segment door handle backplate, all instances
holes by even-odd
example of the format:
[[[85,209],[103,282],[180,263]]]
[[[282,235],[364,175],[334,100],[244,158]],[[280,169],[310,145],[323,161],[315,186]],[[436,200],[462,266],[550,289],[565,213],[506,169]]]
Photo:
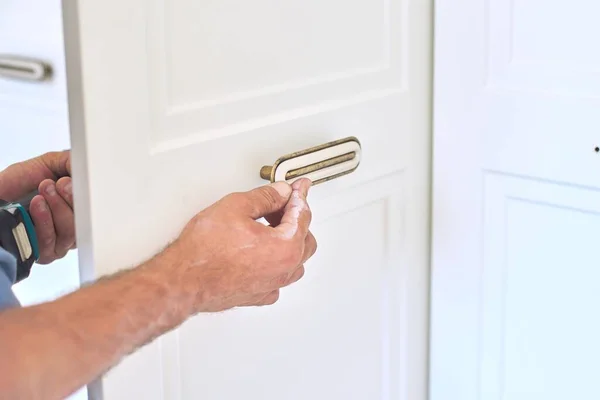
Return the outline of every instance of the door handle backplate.
[[[282,181],[292,182],[303,177],[310,179],[314,185],[321,183],[346,175],[355,171],[360,163],[362,149],[359,140],[354,137],[348,137],[282,156],[271,166],[263,166],[260,171],[261,178],[271,182]]]

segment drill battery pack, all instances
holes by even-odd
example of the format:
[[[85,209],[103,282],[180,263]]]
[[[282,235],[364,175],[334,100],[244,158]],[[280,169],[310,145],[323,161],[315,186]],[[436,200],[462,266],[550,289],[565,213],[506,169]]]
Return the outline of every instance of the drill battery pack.
[[[7,202],[0,199],[0,247],[13,255],[17,261],[17,282],[21,281],[29,276],[33,264],[39,257],[39,251],[37,238],[34,225],[28,211],[29,206],[28,201],[24,202]]]

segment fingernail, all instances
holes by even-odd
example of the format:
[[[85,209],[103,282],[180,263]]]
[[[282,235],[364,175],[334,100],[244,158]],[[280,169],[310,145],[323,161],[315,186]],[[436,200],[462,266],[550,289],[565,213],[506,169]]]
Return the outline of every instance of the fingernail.
[[[303,192],[306,192],[308,188],[312,185],[312,181],[308,178],[302,178],[293,182],[292,187],[295,190],[303,190]]]
[[[312,182],[307,178],[303,178],[294,182],[293,187],[293,189],[298,191],[301,192],[304,197],[306,197],[309,189],[312,184]]]
[[[45,200],[41,200],[38,206],[38,210],[44,212],[48,210],[48,207]]]
[[[276,182],[272,184],[271,183],[271,187],[275,189],[282,197],[289,197],[292,191],[292,189],[288,183],[282,181],[280,182]]]
[[[48,184],[45,190],[46,194],[51,195],[51,196],[56,194],[56,189],[54,184],[52,183],[53,184]]]
[[[67,183],[64,187],[64,191],[69,195],[72,195],[72,183],[71,182]]]

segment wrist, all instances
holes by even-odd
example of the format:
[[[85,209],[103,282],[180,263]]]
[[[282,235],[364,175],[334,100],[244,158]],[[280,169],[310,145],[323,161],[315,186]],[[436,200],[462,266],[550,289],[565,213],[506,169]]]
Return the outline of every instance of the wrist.
[[[173,319],[173,324],[178,325],[196,312],[198,300],[198,287],[196,281],[191,279],[188,272],[191,267],[188,261],[183,258],[177,250],[175,243],[167,248],[146,263],[140,267],[148,278],[156,284],[161,286],[161,291],[164,295],[164,300],[169,311],[169,317]]]

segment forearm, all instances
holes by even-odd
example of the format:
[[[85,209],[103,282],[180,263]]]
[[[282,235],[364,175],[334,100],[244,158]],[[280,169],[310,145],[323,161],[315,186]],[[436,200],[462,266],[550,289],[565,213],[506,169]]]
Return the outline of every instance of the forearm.
[[[122,357],[178,325],[191,313],[195,295],[183,290],[171,268],[177,269],[176,261],[163,254],[140,267],[100,281],[55,301],[37,306],[0,312],[0,355],[3,359],[0,375],[0,393],[9,398],[63,398],[75,390],[96,378],[120,361]]]

